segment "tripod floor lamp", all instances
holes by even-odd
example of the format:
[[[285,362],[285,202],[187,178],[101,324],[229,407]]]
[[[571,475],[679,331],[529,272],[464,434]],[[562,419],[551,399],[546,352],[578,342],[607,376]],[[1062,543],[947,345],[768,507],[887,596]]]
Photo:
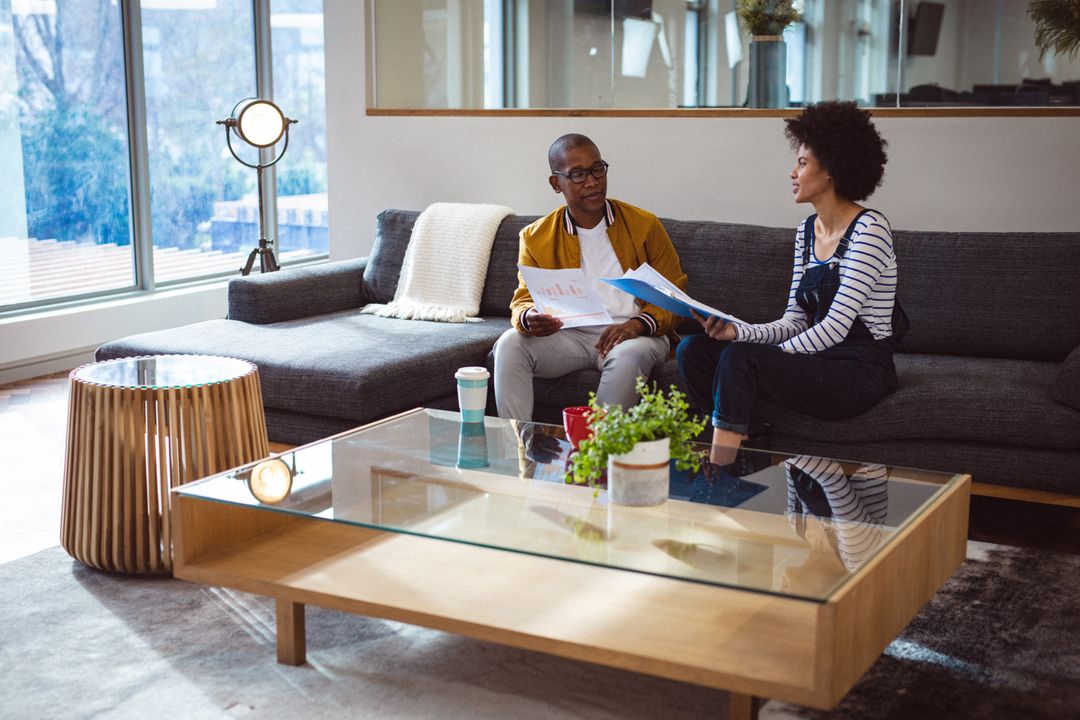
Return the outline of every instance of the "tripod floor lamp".
[[[257,170],[258,179],[259,219],[260,236],[257,247],[251,251],[240,273],[245,276],[250,273],[256,257],[260,259],[260,272],[278,271],[279,266],[274,256],[271,239],[267,237],[263,207],[263,171],[277,163],[287,150],[289,126],[297,121],[286,117],[274,102],[255,98],[250,98],[239,101],[229,117],[216,123],[225,126],[228,147],[234,158],[243,165]],[[260,151],[260,162],[254,163],[247,162],[238,155],[232,144],[233,134]],[[284,144],[280,152],[269,162],[261,162],[261,150],[270,148],[283,139]]]

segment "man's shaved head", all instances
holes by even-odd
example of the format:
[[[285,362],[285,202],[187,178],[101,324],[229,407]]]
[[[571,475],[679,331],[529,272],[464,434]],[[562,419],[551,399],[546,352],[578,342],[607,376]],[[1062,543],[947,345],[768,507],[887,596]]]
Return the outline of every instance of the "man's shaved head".
[[[554,141],[549,148],[548,155],[549,167],[552,172],[560,169],[561,162],[565,153],[579,147],[589,147],[596,148],[595,143],[589,138],[581,134],[572,133],[561,136]]]

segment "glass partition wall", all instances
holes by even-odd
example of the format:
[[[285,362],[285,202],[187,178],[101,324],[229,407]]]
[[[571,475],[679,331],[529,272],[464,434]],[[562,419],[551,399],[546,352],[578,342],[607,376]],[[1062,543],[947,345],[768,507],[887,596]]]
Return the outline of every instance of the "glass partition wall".
[[[803,20],[789,25],[780,37],[753,37],[735,12],[736,0],[370,0],[375,108],[456,109],[799,107],[807,103],[833,99],[854,100],[867,107],[1080,106],[1080,56],[1040,55],[1026,0],[795,0]],[[762,50],[780,47],[782,59],[775,73],[780,92],[764,99],[750,90],[763,79]]]

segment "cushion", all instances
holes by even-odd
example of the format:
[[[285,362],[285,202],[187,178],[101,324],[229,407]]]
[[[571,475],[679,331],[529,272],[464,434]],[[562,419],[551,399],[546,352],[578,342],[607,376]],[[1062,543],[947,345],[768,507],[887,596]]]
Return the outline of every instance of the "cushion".
[[[795,230],[705,221],[683,221],[663,218],[661,222],[667,229],[689,279],[688,292],[697,299],[751,322],[771,321],[783,313],[791,278],[791,263]],[[414,223],[419,211],[387,210],[378,216],[375,243],[363,277],[370,302],[387,302],[392,300]],[[509,304],[517,284],[517,268],[520,230],[539,217],[514,215],[506,218],[496,234],[480,309],[481,316],[509,316]]]
[[[1060,364],[1049,362],[900,354],[895,355],[900,388],[865,414],[849,420],[829,421],[812,418],[764,401],[755,410],[755,421],[769,422],[778,433],[833,442],[858,443],[907,439],[950,440],[1064,450],[1080,449],[1080,414],[1054,401],[1052,389]],[[599,372],[585,369],[555,380],[535,379],[538,421],[555,415],[548,409],[581,404],[599,382]],[[655,368],[649,378],[665,388],[673,384],[685,391],[685,385],[674,361],[670,360]]]
[[[490,257],[486,281],[480,304],[480,316],[510,317],[509,305],[518,284],[517,273],[517,265],[519,253],[519,234],[522,229],[536,220],[539,216],[510,216],[504,219],[497,232]]]
[[[870,461],[895,466],[971,474],[973,481],[1075,495],[1080,493],[1080,452],[1013,446],[1005,447],[988,443],[926,440],[902,440],[847,444],[783,435],[774,431],[770,437],[770,448],[780,452],[815,455],[857,461]],[[905,499],[891,496],[891,502]]]
[[[230,279],[228,287],[229,319],[261,324],[292,320],[361,306],[365,303],[361,280],[367,261],[366,257],[307,266],[286,268],[280,271]]]
[[[773,228],[706,221],[690,222],[664,218],[660,220],[667,230],[689,280],[687,292],[696,299],[748,322],[766,322],[780,317],[785,309],[791,280],[795,232],[794,228]],[[681,328],[687,333],[701,326],[691,319]]]
[[[1080,344],[1080,325],[1070,310],[1080,307],[1080,233],[957,233],[896,231],[895,236],[899,270],[899,296],[911,320],[911,328],[899,347],[905,352],[1024,359],[1062,360]]]
[[[358,424],[456,393],[454,373],[461,366],[481,364],[497,338],[509,327],[509,319],[489,319],[479,323],[453,324],[392,319],[346,311],[304,320],[258,325],[226,320],[212,320],[177,328],[127,337],[98,348],[98,359],[145,354],[196,353],[228,355],[252,361],[258,366],[265,405],[269,408],[347,419]]]
[[[1059,363],[1000,359],[979,359],[901,353],[894,356],[901,387],[868,412],[853,419],[838,421],[816,420],[776,405],[761,403],[760,414],[783,434],[847,443],[908,439],[952,440],[1049,449],[1072,450],[1080,448],[1080,414],[1054,401],[1051,390],[1059,367]]]
[[[968,233],[895,231],[900,280],[898,293],[913,325],[900,347],[904,352],[1018,359],[1061,360],[1080,343],[1080,328],[1062,308],[1080,306],[1080,233]],[[753,323],[778,319],[787,303],[795,229],[662,218],[689,278],[688,292],[699,300]],[[372,302],[391,301],[417,211],[387,210],[379,215],[375,244],[363,278]],[[516,284],[517,232],[537,216],[509,216],[496,234],[480,315],[509,316],[508,305]],[[1034,247],[1038,248],[1038,263],[1031,260]],[[682,329],[692,331],[692,319]]]
[[[368,301],[382,303],[393,300],[413,226],[419,215],[419,211],[387,210],[378,215],[375,240],[363,278]],[[499,227],[493,243],[479,312],[480,316],[510,317],[509,303],[517,286],[517,266],[520,230],[537,219],[537,216],[512,215],[505,218]]]
[[[1053,384],[1053,396],[1056,401],[1072,408],[1080,410],[1080,346],[1078,346],[1068,356],[1061,366]]]
[[[418,211],[385,210],[377,216],[375,237],[367,265],[363,274],[363,281],[367,302],[386,303],[393,300],[413,225],[419,214]]]

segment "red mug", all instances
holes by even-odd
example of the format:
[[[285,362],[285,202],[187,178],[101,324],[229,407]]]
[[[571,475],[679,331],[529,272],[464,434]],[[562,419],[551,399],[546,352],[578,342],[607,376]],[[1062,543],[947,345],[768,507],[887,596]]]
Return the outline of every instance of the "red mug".
[[[581,442],[592,436],[591,424],[592,416],[592,410],[588,405],[563,408],[563,423],[566,436],[574,449],[578,449]]]

